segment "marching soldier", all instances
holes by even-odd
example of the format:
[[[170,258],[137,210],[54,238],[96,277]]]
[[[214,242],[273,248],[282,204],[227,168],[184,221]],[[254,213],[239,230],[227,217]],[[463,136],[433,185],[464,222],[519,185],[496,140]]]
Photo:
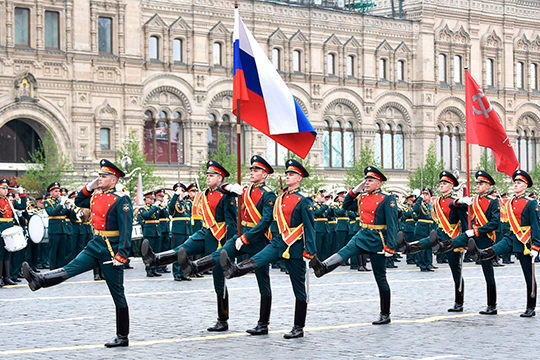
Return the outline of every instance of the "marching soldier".
[[[403,230],[405,237],[405,241],[410,242],[414,242],[414,235],[416,224],[417,219],[413,210],[413,206],[415,202],[415,194],[408,195],[405,200],[406,206],[402,213],[402,217],[404,222],[403,225]],[[407,254],[406,261],[407,264],[414,264],[415,262],[414,256],[410,254]]]
[[[428,237],[434,228],[434,223],[431,216],[432,208],[431,202],[432,196],[432,189],[425,187],[427,188],[422,189],[422,195],[415,203],[413,209],[414,216],[417,218],[414,235],[414,242]],[[421,271],[427,272],[434,271],[433,269],[437,267],[432,266],[433,256],[431,246],[427,249],[424,249],[416,254],[417,263]],[[408,257],[411,254],[407,254]]]
[[[309,176],[308,172],[297,160],[289,159],[286,163],[286,183],[287,187],[281,195],[276,199],[273,216],[277,223],[282,238],[273,239],[259,253],[237,265],[232,263],[227,255],[227,251],[221,251],[220,258],[220,264],[227,279],[242,276],[260,268],[267,268],[268,264],[284,258],[290,276],[296,300],[293,330],[283,336],[287,339],[303,337],[303,330],[307,313],[307,298],[305,285],[306,265],[303,259],[312,259],[316,251],[313,208],[313,203],[310,197],[300,192],[300,184],[303,178]]]
[[[327,214],[332,211],[329,210],[329,206],[325,203],[325,199],[323,195],[326,190],[322,189],[318,191],[313,207],[314,207],[315,228],[316,238],[316,243],[317,253],[324,259],[326,255],[327,251],[327,244],[329,240],[329,227],[328,223]]]
[[[229,238],[236,233],[236,204],[235,199],[231,192],[241,193],[241,185],[224,183],[224,179],[231,174],[218,162],[211,160],[207,164],[207,183],[208,189],[202,194],[200,203],[203,221],[203,228],[192,235],[186,242],[172,250],[159,253],[154,253],[147,239],[143,241],[141,248],[144,263],[148,266],[160,266],[172,263],[178,260],[178,250],[184,247],[186,256],[197,255],[206,255],[223,246]],[[214,287],[217,291],[218,320],[214,325],[206,330],[211,331],[228,331],[228,319],[229,315],[228,294],[224,288],[223,273],[213,270]]]
[[[168,209],[169,213],[172,217],[172,248],[178,247],[186,241],[190,235],[191,228],[190,205],[183,200],[184,194],[187,190],[186,185],[178,183],[173,186],[175,193],[169,203]],[[173,266],[173,276],[175,281],[191,281],[191,278],[184,273],[179,263],[174,261]]]
[[[49,216],[49,226],[48,230],[50,246],[49,266],[51,270],[59,268],[63,265],[66,258],[67,242],[67,227],[65,219],[68,209],[64,206],[67,199],[66,197],[61,198],[60,185],[58,182],[53,182],[48,186],[47,190],[52,197],[43,203],[46,211]]]
[[[144,194],[144,198],[145,206],[141,208],[139,212],[140,220],[143,225],[143,235],[145,240],[149,241],[152,248],[160,248],[161,229],[159,217],[160,215],[160,209],[155,202],[155,193],[151,191]],[[163,275],[157,271],[157,267],[147,265],[145,269],[147,277],[159,277]]]
[[[506,204],[510,200],[507,195],[507,193],[503,193],[500,197],[499,201],[500,215],[500,225],[497,234],[497,241],[495,242],[500,242],[506,233],[510,231],[509,218],[506,209],[507,209]],[[515,262],[511,260],[512,253],[502,254],[503,264],[512,264]]]
[[[338,251],[342,249],[347,243],[347,238],[349,230],[349,218],[346,210],[343,206],[344,196],[346,195],[346,191],[344,190],[337,193],[338,197],[341,196],[341,201],[338,201],[336,205],[333,208],[333,213],[336,219],[335,234],[337,239],[338,247]],[[357,266],[355,258],[351,258],[350,261],[352,267],[354,263]],[[349,259],[344,259],[346,263]]]
[[[15,215],[13,209],[22,210],[26,209],[26,205],[27,199],[23,187],[19,187],[19,191],[21,202],[11,203],[7,196],[10,184],[9,180],[4,178],[0,180],[0,232],[15,226],[14,219]],[[5,249],[4,239],[0,236],[0,287],[7,285],[16,285],[16,282],[12,281],[11,276],[11,253]]]
[[[516,252],[526,281],[527,289],[527,303],[525,312],[520,315],[522,317],[534,317],[535,313],[537,286],[534,274],[535,269],[533,265],[534,259],[539,254],[540,246],[539,208],[536,200],[526,197],[526,188],[533,186],[533,181],[529,174],[523,170],[516,170],[513,174],[512,179],[514,183],[513,187],[515,196],[506,203],[506,212],[509,219],[510,229],[499,242],[492,246],[480,250],[476,243],[476,229],[474,236],[469,239],[468,246],[473,258],[477,258],[484,263],[490,263],[490,261],[485,261],[493,258],[498,255]]]
[[[76,196],[75,203],[78,207],[91,209],[94,232],[94,237],[77,257],[64,267],[46,273],[36,274],[27,263],[23,263],[23,273],[31,290],[35,291],[43,287],[49,287],[60,283],[70,278],[99,266],[101,268],[116,307],[116,338],[104,345],[108,347],[128,346],[129,320],[128,304],[125,297],[123,281],[124,271],[123,266],[126,262],[130,249],[133,218],[133,211],[131,199],[121,192],[115,191],[115,186],[119,178],[126,175],[109,160],[101,159],[99,177],[83,187]]]
[[[159,241],[160,251],[165,251],[170,249],[170,219],[167,205],[165,202],[165,189],[158,189],[155,193],[157,203],[160,211],[159,216],[161,236]],[[166,266],[163,266],[159,268],[156,270],[161,273],[170,273]]]
[[[369,254],[373,271],[379,290],[381,310],[379,319],[373,322],[374,325],[386,324],[390,323],[390,289],[386,277],[386,257],[393,257],[398,226],[398,211],[396,201],[393,195],[388,195],[381,192],[380,188],[383,181],[388,180],[378,169],[372,166],[364,168],[365,180],[350,191],[345,198],[342,208],[356,211],[360,216],[360,230],[343,249],[322,262],[315,258],[309,263],[315,271],[315,276],[320,277],[337,268],[345,259],[362,254]],[[366,193],[360,194],[363,189]]]
[[[403,241],[403,234],[399,233],[398,240],[399,245],[403,253],[414,253],[424,249],[435,248],[434,253],[447,253],[448,262],[452,273],[455,289],[455,299],[454,306],[448,309],[449,312],[463,312],[464,292],[464,282],[462,275],[461,252],[464,249],[458,245],[454,246],[454,241],[460,234],[460,229],[467,230],[467,208],[471,203],[471,198],[467,197],[459,199],[452,194],[452,188],[458,186],[458,181],[454,175],[448,171],[442,171],[439,175],[441,197],[435,198],[432,204],[432,215],[433,219],[438,225],[437,231],[432,231],[429,237],[409,244]]]
[[[202,213],[201,204],[202,192],[200,192],[196,183],[193,183],[188,186],[187,191],[189,195],[190,199],[189,199],[191,211],[191,235],[198,231],[202,228]]]

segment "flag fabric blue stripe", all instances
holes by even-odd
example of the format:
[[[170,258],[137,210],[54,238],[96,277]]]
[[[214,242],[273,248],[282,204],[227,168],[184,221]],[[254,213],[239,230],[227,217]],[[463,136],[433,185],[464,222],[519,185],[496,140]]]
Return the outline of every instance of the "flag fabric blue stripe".
[[[239,56],[241,64],[241,69],[243,69],[247,88],[263,98],[263,94],[259,78],[257,66],[255,59],[247,53],[239,49]]]

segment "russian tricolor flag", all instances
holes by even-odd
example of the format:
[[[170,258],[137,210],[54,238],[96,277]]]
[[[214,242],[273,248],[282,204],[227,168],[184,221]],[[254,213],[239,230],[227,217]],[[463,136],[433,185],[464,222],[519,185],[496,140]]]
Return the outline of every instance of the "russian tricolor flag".
[[[299,106],[288,88],[250,32],[240,18],[238,7],[235,12],[234,34],[234,66],[233,89],[233,113],[237,116],[237,99],[241,100],[241,119],[302,158],[306,157],[316,138],[316,132]]]

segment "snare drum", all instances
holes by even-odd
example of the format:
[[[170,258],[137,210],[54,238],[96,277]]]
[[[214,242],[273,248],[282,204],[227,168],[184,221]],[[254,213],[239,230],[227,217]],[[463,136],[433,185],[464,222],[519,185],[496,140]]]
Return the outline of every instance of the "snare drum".
[[[48,243],[48,234],[49,218],[46,212],[41,212],[31,216],[29,220],[28,226],[28,230],[29,236],[32,242],[36,243]]]
[[[15,252],[24,249],[27,245],[27,240],[25,236],[22,228],[18,226],[14,226],[4,230],[1,234],[4,241],[4,245],[5,249],[9,252]]]
[[[143,235],[142,226],[139,224],[137,223],[133,225],[132,234],[132,240],[136,240],[143,239]]]

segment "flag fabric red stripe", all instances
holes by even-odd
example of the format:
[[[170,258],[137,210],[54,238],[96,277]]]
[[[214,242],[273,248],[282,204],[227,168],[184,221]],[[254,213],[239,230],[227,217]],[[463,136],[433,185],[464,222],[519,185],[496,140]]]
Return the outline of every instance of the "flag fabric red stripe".
[[[520,167],[519,163],[509,138],[496,112],[479,86],[466,69],[465,74],[466,80],[465,85],[466,107],[466,140],[467,144],[475,144],[492,149],[496,163],[497,170],[512,176],[513,172]]]

